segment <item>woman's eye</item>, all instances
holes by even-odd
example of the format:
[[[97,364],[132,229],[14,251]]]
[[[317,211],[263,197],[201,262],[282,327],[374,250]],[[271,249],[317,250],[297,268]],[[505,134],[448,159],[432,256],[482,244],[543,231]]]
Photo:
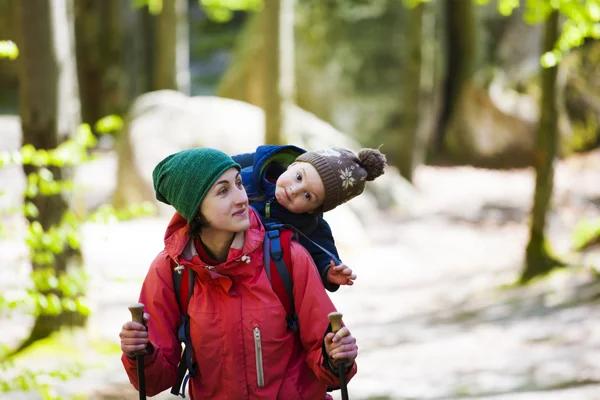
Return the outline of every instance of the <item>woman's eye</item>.
[[[228,189],[227,188],[223,188],[217,193],[220,195],[226,194]]]
[[[311,196],[310,193],[306,192],[305,194],[305,198],[308,200],[311,200]]]
[[[299,181],[303,180],[302,179],[302,177],[300,173],[296,173],[296,179]]]
[[[236,182],[237,187],[239,188],[243,187],[242,180],[240,180]]]

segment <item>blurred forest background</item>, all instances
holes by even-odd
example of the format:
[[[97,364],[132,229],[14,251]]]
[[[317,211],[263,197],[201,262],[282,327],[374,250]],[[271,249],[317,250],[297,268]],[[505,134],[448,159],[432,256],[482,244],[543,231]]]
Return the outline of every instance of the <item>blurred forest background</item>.
[[[599,298],[600,174],[600,0],[0,0],[0,325],[0,399],[101,399],[136,398],[119,365],[118,330],[128,317],[127,304],[135,301],[148,265],[161,246],[162,233],[171,210],[154,202],[149,172],[165,155],[192,146],[217,147],[232,154],[251,151],[262,143],[293,143],[309,149],[330,146],[382,148],[391,166],[384,179],[370,186],[368,192],[329,216],[344,259],[358,272],[357,286],[332,295],[360,343],[359,374],[350,386],[353,399],[525,398],[600,399],[600,364],[596,361],[600,344]]]

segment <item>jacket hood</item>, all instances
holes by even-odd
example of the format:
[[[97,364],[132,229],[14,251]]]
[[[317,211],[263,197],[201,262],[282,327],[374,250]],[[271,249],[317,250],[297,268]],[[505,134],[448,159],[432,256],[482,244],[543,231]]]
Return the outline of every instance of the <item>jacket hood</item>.
[[[261,247],[264,240],[264,228],[256,212],[250,207],[248,207],[250,226],[247,230],[236,234],[226,261],[216,266],[212,266],[218,271],[228,267],[233,263],[237,263],[244,260],[248,255]],[[178,265],[184,262],[184,260],[190,260],[192,256],[197,255],[193,240],[190,239],[189,234],[190,226],[182,215],[176,212],[173,216],[166,230],[164,238],[165,249],[170,258]],[[199,263],[193,263],[200,267],[208,267],[201,259]]]
[[[290,164],[300,155],[307,151],[303,149],[292,145],[279,146],[281,145],[262,145],[257,148],[254,157],[254,162],[253,167],[251,167],[251,179],[257,190],[259,190],[263,174],[266,166],[272,161],[277,161],[283,164]],[[246,173],[250,172],[246,169]]]

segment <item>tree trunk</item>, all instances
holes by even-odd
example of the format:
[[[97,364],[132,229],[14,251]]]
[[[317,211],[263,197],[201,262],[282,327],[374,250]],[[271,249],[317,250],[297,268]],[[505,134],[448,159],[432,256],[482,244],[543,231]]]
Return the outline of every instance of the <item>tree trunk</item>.
[[[416,160],[421,157],[416,155],[417,148],[417,141],[419,129],[419,120],[421,100],[421,76],[422,54],[422,33],[424,9],[425,5],[421,3],[408,12],[408,22],[406,26],[406,33],[407,37],[412,38],[408,42],[409,46],[407,63],[405,67],[405,82],[402,90],[404,106],[403,107],[403,116],[401,120],[400,145],[397,151],[397,164],[401,173],[407,180],[412,181]]]
[[[110,114],[124,115],[131,100],[129,96],[128,83],[124,55],[125,50],[124,41],[125,37],[123,15],[123,6],[132,7],[119,0],[107,0],[99,2],[94,0],[76,0],[75,5],[75,30],[78,79],[82,111],[82,121],[91,125],[103,117]]]
[[[295,103],[296,90],[295,71],[295,38],[294,40],[295,12],[296,0],[281,0],[280,9],[279,30],[280,76],[279,87],[281,99],[282,120],[280,138],[280,142],[284,142],[289,123],[287,110]]]
[[[294,61],[294,16],[295,0],[266,0],[261,16],[261,22],[264,51],[263,69],[264,73],[264,107],[266,122],[265,144],[282,144],[285,139],[285,111],[288,105],[294,102],[295,81],[294,76],[295,72]]]
[[[263,67],[264,69],[264,82],[265,88],[263,91],[265,98],[264,102],[265,120],[265,144],[282,144],[281,132],[282,128],[282,99],[280,89],[280,16],[281,0],[266,0],[261,15],[261,26],[263,31],[264,55]]]
[[[104,72],[104,59],[103,48],[106,38],[100,39],[103,35],[101,14],[104,2],[99,2],[92,0],[79,0],[75,3],[75,29],[78,83],[80,92],[82,122],[92,125],[103,116],[102,103],[104,97],[102,91],[102,76]]]
[[[466,83],[470,81],[475,68],[477,23],[475,17],[472,1],[465,1],[445,0],[446,40],[446,67],[443,105],[438,126],[434,150],[438,155],[444,153],[445,133],[447,126],[456,110],[456,106]]]
[[[16,12],[17,23],[20,28],[18,43],[20,54],[20,112],[23,144],[31,144],[37,149],[53,149],[66,140],[75,132],[79,121],[79,100],[77,96],[77,87],[73,40],[72,5],[69,0],[21,0],[17,3]],[[54,226],[58,226],[64,213],[69,207],[69,200],[65,194],[46,196],[40,194],[36,197],[25,201],[32,201],[39,211],[39,216],[29,222],[38,221],[45,231]],[[57,315],[41,315],[37,317],[29,338],[21,348],[47,336],[66,325],[82,324],[84,317],[76,313],[63,311]],[[79,254],[66,247],[63,252],[57,255],[54,267],[57,278],[74,268],[82,268]],[[56,180],[69,179],[71,170],[65,168],[49,167]],[[24,170],[26,175],[37,171],[36,167],[25,165]],[[34,271],[48,266],[31,263]],[[62,292],[56,291],[55,294],[62,298]],[[41,294],[50,294],[49,290]]]
[[[189,51],[189,24],[187,18],[187,0],[163,0],[163,8],[157,18],[157,22],[155,38],[156,47],[155,58],[154,85],[155,90],[169,89],[176,90],[189,94],[190,90]]]
[[[557,77],[558,65],[550,68],[544,68],[541,73],[541,114],[536,139],[536,145],[534,161],[536,176],[535,190],[531,214],[530,239],[526,249],[526,264],[521,276],[521,282],[526,282],[535,277],[546,273],[559,264],[550,254],[545,235],[546,220],[553,189],[554,161],[557,154],[558,136],[557,118],[558,114],[557,87]],[[558,28],[559,14],[555,9],[545,22],[545,28],[542,53],[552,51],[559,36]]]
[[[266,86],[264,83],[264,75],[267,71],[264,67],[264,50],[262,35],[263,34],[261,25],[262,19],[262,15],[258,14],[252,14],[248,16],[243,28],[238,37],[232,60],[224,75],[220,81],[216,92],[218,96],[243,101],[254,105],[264,110],[266,107],[264,102],[266,97],[263,92]]]
[[[153,38],[155,30],[155,21],[146,8],[132,8],[128,2],[123,2],[124,8],[122,12],[124,20],[125,40],[125,52],[124,56],[127,76],[129,81],[128,90],[128,98],[133,100],[138,96],[144,93],[151,91],[153,86],[153,77],[155,68],[154,63],[154,42]]]

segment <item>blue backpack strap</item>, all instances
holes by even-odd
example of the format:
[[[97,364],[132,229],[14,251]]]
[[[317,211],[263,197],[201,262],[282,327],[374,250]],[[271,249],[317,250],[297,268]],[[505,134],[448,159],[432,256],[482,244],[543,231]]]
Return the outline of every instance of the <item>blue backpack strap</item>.
[[[178,330],[178,340],[184,344],[184,350],[178,366],[178,371],[177,380],[171,389],[171,394],[185,398],[185,391],[187,383],[190,377],[194,377],[197,370],[197,364],[193,362],[193,351],[191,342],[190,327],[190,319],[187,310],[189,302],[192,296],[195,283],[195,272],[189,268],[184,268],[182,272],[174,269],[173,274],[174,288],[180,308],[182,323]],[[182,299],[182,289],[181,287],[184,276],[182,275],[187,275],[188,281],[187,299]]]

